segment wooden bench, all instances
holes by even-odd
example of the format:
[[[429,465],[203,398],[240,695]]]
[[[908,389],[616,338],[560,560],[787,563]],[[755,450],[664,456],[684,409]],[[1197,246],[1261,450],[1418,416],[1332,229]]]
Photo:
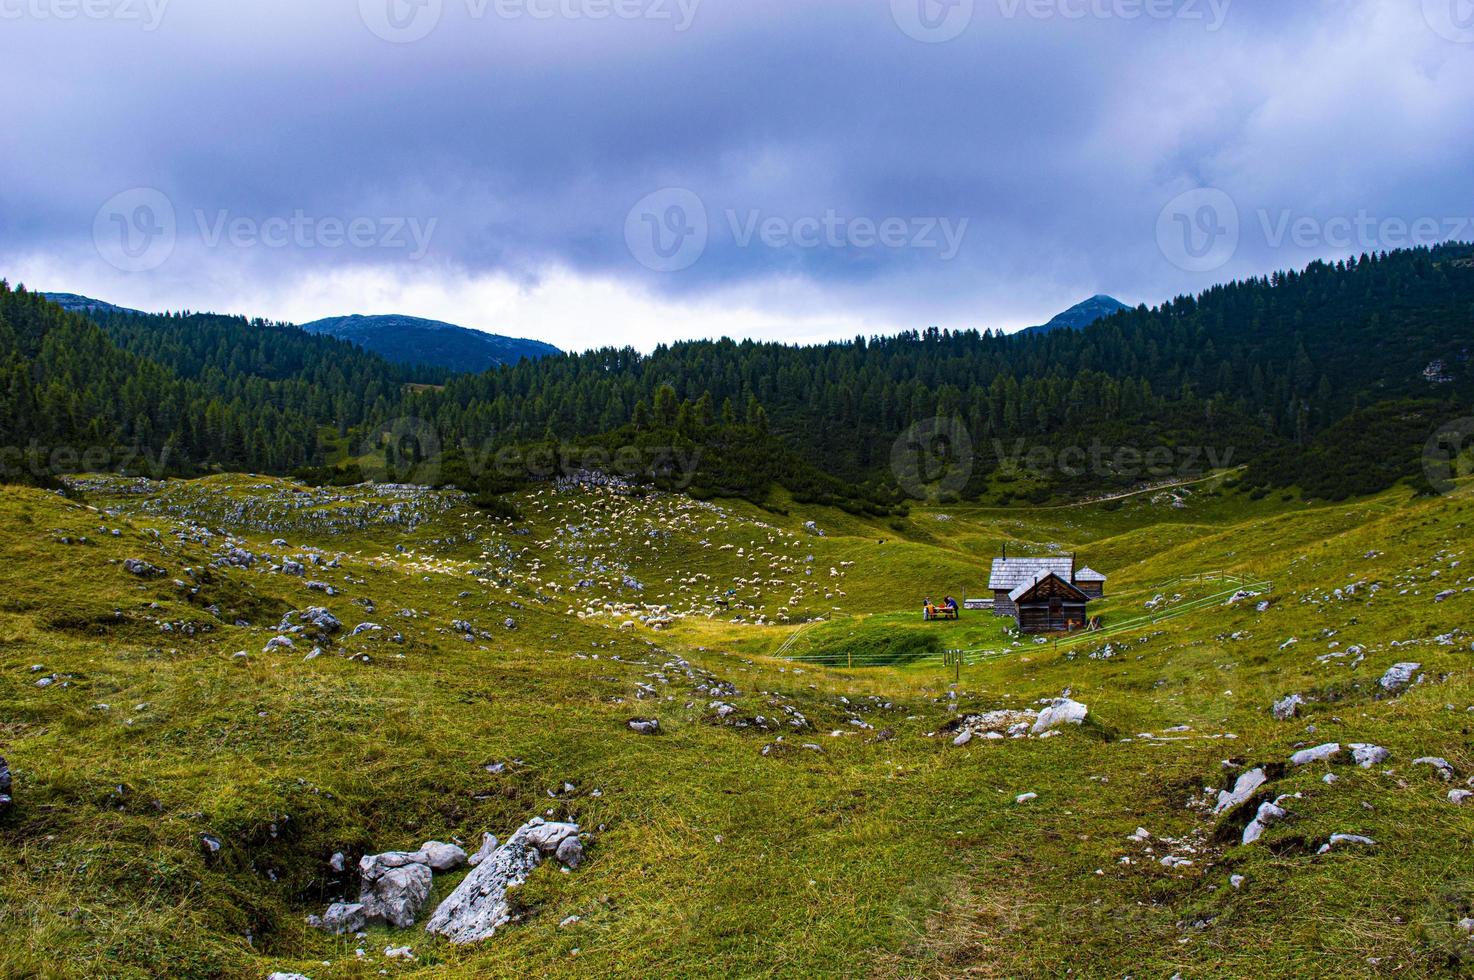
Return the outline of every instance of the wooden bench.
[[[938,607],[932,617],[932,619],[939,620],[959,620],[959,610],[954,608]]]

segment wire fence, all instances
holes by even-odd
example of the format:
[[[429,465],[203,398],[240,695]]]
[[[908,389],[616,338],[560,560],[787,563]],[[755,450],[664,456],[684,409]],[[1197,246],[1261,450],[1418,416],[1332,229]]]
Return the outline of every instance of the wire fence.
[[[1255,598],[1273,593],[1274,586],[1272,580],[1259,580],[1228,571],[1216,570],[1181,576],[1154,586],[1112,596],[1118,598],[1151,592],[1165,593],[1187,584],[1224,583],[1229,587],[1213,594],[1174,603],[1161,609],[1095,629],[1060,637],[1051,637],[1048,642],[998,648],[945,649],[919,652],[915,655],[895,659],[855,658],[853,654],[829,653],[822,656],[789,655],[796,642],[814,623],[806,624],[789,636],[772,656],[797,664],[836,667],[898,667],[934,663],[958,672],[962,666],[973,666],[1014,655],[1043,650],[1059,652],[1090,644],[1100,643],[1149,628],[1212,607],[1223,606],[1241,593]]]

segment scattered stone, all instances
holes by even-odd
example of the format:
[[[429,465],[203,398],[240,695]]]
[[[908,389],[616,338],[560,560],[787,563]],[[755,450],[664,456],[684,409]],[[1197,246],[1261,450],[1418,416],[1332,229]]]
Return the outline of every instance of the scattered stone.
[[[1230,810],[1246,801],[1268,780],[1264,768],[1256,768],[1241,774],[1231,791],[1220,791],[1213,813],[1218,814]]]
[[[1371,847],[1376,846],[1376,840],[1361,835],[1341,834],[1332,834],[1327,843],[1318,850],[1317,854],[1324,854],[1341,845],[1353,844]]]
[[[320,928],[335,935],[345,935],[360,932],[367,926],[368,922],[364,907],[361,903],[334,903],[328,907],[325,913],[316,925]]]
[[[1448,796],[1449,801],[1456,805],[1462,805],[1474,797],[1474,791],[1462,789],[1451,790]]]
[[[406,960],[411,960],[415,959],[410,946],[403,946],[401,947],[386,947],[384,951],[384,956],[389,959]]]
[[[124,568],[128,573],[141,578],[157,578],[166,575],[166,570],[141,559],[131,558],[124,561]]]
[[[4,757],[0,757],[0,815],[5,814],[13,804],[12,794],[12,776],[7,762]]]
[[[1088,712],[1087,706],[1066,697],[1057,699],[1038,716],[1032,727],[1031,732],[1036,735],[1059,727],[1066,724],[1081,725],[1086,719]]]
[[[419,853],[425,856],[425,862],[434,872],[443,872],[453,870],[465,865],[468,859],[465,851],[456,845],[435,841],[428,841],[421,845]]]
[[[1239,890],[1246,881],[1245,876],[1237,874],[1235,874],[1230,877],[1230,884],[1235,890]]]
[[[1353,743],[1351,746],[1356,763],[1363,768],[1370,768],[1383,762],[1390,758],[1390,752],[1383,747],[1362,743]]]
[[[571,823],[547,823],[541,818],[535,818],[515,832],[508,841],[476,866],[435,911],[426,927],[429,932],[447,937],[454,944],[474,943],[491,937],[499,927],[512,920],[513,910],[508,891],[521,885],[546,856],[573,852],[566,846],[570,839],[577,841],[580,827]],[[581,844],[576,855],[582,857]]]
[[[1277,720],[1284,721],[1292,720],[1298,715],[1300,706],[1306,703],[1300,694],[1292,694],[1274,703],[1272,709],[1273,715]]]
[[[297,973],[277,972],[273,972],[267,976],[266,980],[311,980],[303,974]]]
[[[1380,680],[1380,686],[1387,691],[1396,693],[1404,689],[1411,683],[1416,673],[1422,668],[1422,663],[1399,663],[1388,669]]]
[[[1017,796],[1015,802],[1018,804],[1029,802],[1038,798],[1038,794],[1033,792],[1029,792]]]
[[[1454,777],[1454,771],[1452,766],[1447,760],[1440,757],[1423,757],[1413,760],[1413,765],[1427,765],[1432,766],[1443,780],[1448,781]]]
[[[1343,747],[1337,743],[1329,743],[1320,746],[1299,751],[1293,754],[1290,759],[1291,764],[1301,766],[1322,761],[1328,761],[1341,753]]]
[[[1260,806],[1254,819],[1246,826],[1242,836],[1242,844],[1247,845],[1251,844],[1258,840],[1269,826],[1280,821],[1288,815],[1287,811],[1275,804],[1267,801]]]
[[[359,865],[362,883],[359,901],[367,921],[402,928],[411,926],[429,898],[432,882],[432,871],[419,852],[388,852],[383,854],[363,856]]]
[[[480,864],[496,850],[498,843],[496,836],[484,832],[482,845],[477,852],[468,859],[469,866],[474,868]]]
[[[627,722],[628,728],[638,734],[650,736],[659,734],[660,730],[660,725],[658,719],[632,719]]]

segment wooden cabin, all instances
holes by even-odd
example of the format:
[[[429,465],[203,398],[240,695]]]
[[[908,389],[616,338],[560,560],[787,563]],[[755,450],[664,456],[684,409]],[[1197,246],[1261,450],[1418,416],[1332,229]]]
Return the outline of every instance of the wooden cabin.
[[[1090,568],[1085,568],[1076,572],[1072,583],[1092,599],[1100,599],[1104,597],[1105,584],[1108,577]]]
[[[1089,596],[1074,584],[1051,572],[1030,583],[1018,586],[1010,595],[1016,614],[1017,623],[1021,632],[1031,634],[1071,631],[1084,628],[1088,622],[1087,611]]]
[[[989,585],[993,595],[992,608],[994,615],[1014,618],[1022,632],[1029,633],[1055,632],[1083,628],[1088,622],[1086,603],[1103,597],[1107,576],[1089,568],[1077,569],[1075,556],[1039,558],[1009,558],[1005,549],[1003,556],[994,560]]]

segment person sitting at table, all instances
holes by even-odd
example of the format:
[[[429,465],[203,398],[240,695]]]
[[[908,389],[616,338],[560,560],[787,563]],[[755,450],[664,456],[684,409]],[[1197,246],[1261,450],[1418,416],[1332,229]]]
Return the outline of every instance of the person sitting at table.
[[[944,601],[945,608],[955,613],[958,611],[958,604],[954,597],[947,596]]]
[[[929,597],[924,600],[924,620],[933,620],[936,616],[936,608],[931,599]]]

